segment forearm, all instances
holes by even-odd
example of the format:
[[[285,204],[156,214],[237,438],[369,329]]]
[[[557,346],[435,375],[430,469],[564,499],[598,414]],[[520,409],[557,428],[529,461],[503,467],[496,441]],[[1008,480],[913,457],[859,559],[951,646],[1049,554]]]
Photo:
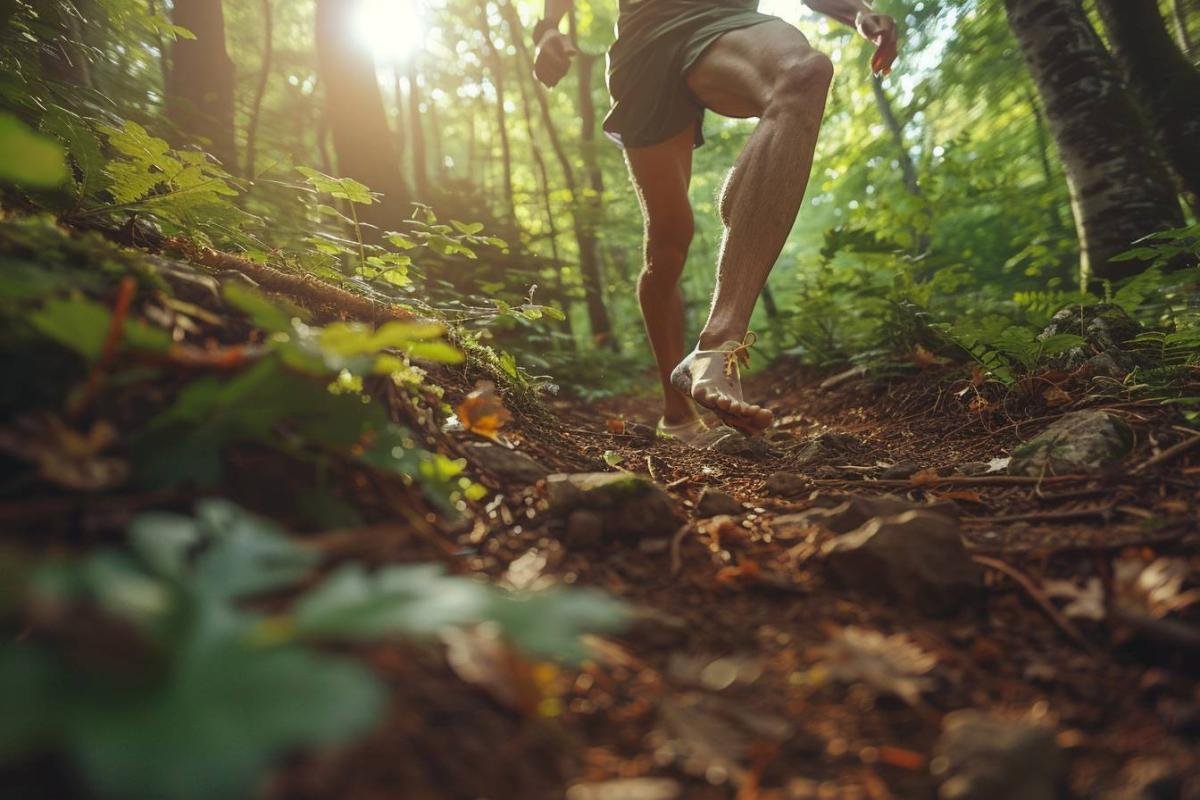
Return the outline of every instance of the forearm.
[[[550,25],[557,27],[562,18],[570,11],[573,6],[573,0],[545,0],[542,19]]]
[[[871,5],[865,0],[801,0],[804,4],[813,10],[830,17],[854,28],[857,15],[861,12],[871,12]],[[570,0],[546,0],[547,5],[556,2],[570,2]]]

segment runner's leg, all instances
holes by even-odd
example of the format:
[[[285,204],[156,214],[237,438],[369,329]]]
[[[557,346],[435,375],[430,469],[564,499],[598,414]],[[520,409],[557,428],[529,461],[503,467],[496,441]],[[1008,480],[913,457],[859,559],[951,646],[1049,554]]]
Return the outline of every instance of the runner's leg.
[[[664,394],[664,422],[677,425],[695,418],[696,412],[690,400],[673,388],[670,382],[670,371],[684,356],[683,303],[679,282],[694,231],[688,188],[691,175],[694,128],[690,126],[668,140],[651,146],[626,149],[626,159],[644,216],[644,267],[639,277],[637,289],[644,322],[659,371]]]
[[[804,196],[833,69],[830,59],[812,48],[802,34],[791,25],[778,20],[727,33],[709,47],[688,73],[688,86],[706,107],[724,116],[761,118],[721,189],[719,208],[725,231],[720,252],[712,306],[697,349],[712,350],[729,341],[743,340],[755,303],[791,229]],[[695,400],[753,429],[767,426],[772,418],[768,410],[743,401],[735,378],[722,379],[718,376],[691,390]]]

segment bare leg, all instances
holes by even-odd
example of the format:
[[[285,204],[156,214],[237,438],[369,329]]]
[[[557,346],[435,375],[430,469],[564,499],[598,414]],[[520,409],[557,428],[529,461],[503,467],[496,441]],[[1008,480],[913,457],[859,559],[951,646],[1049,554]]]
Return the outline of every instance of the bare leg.
[[[743,341],[753,308],[798,213],[810,174],[817,137],[832,76],[831,60],[812,49],[799,31],[781,20],[727,33],[715,42],[688,73],[688,85],[706,107],[728,117],[760,117],[759,123],[728,176],[720,197],[720,213],[725,227],[710,314],[699,340],[697,351],[728,349],[727,343]],[[688,390],[697,402],[714,410],[732,425],[752,430],[769,426],[772,412],[743,400],[736,370],[718,369],[693,353],[675,371],[675,386]]]
[[[664,395],[664,421],[669,424],[685,423],[696,418],[696,411],[690,399],[673,387],[670,381],[671,370],[684,356],[683,303],[679,282],[694,231],[693,220],[688,194],[692,163],[693,128],[689,127],[667,141],[652,146],[627,149],[626,156],[630,171],[642,208],[645,221],[644,266],[638,281],[638,297],[645,325],[658,368]]]

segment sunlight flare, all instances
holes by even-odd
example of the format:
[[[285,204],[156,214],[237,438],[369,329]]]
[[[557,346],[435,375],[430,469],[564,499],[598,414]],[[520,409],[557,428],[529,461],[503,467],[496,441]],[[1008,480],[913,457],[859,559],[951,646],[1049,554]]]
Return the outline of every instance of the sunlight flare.
[[[392,64],[404,62],[422,47],[427,33],[427,27],[422,4],[417,0],[363,0],[354,23],[357,34],[380,64]]]

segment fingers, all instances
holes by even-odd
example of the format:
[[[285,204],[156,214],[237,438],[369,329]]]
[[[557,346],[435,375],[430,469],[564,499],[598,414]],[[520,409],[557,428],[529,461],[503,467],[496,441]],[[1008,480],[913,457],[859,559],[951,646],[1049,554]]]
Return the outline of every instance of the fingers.
[[[571,60],[577,53],[569,38],[560,34],[556,35],[552,32],[545,36],[536,54],[535,61],[534,73],[538,80],[548,87],[554,87],[569,71]]]

